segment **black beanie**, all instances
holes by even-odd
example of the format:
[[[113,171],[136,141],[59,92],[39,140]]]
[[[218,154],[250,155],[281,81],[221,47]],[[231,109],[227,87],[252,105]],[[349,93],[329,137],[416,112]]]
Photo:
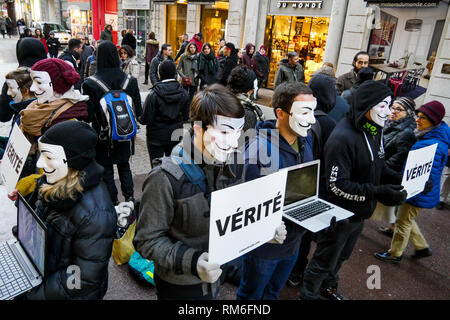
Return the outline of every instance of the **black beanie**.
[[[166,59],[159,64],[158,69],[160,80],[170,79],[174,79],[175,78],[176,70],[176,66],[174,62],[172,60]]]
[[[92,162],[96,155],[95,148],[98,139],[97,134],[88,124],[80,121],[72,120],[68,120],[57,124],[48,129],[42,136],[39,141],[43,143],[62,146],[66,155],[68,167],[77,170],[83,170],[86,166]]]

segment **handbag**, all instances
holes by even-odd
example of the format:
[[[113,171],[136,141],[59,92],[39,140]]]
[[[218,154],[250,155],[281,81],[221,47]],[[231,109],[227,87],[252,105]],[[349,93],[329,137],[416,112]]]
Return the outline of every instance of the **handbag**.
[[[190,76],[185,76],[183,77],[182,78],[182,86],[191,86],[192,84],[192,77]]]

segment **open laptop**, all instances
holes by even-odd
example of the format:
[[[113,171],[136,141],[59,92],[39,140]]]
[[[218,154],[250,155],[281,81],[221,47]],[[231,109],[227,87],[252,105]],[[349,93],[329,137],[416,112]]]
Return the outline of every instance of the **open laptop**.
[[[328,202],[318,198],[320,169],[320,160],[316,160],[310,162],[290,167],[284,169],[288,170],[283,211],[283,216],[288,219],[313,232],[317,232],[330,226],[330,221],[334,215],[337,221],[345,219],[353,215],[353,213]]]
[[[26,292],[42,283],[42,279],[45,274],[47,233],[46,227],[40,219],[19,193],[18,204],[18,214],[17,219],[18,239],[14,239],[0,243],[0,300],[4,300],[11,299]]]

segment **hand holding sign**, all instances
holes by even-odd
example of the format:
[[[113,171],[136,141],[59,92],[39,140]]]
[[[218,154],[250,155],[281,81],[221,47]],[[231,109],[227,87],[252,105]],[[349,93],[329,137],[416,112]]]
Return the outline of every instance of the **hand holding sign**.
[[[269,243],[278,244],[283,244],[284,240],[286,239],[287,233],[287,232],[284,221],[283,220],[281,224],[275,231],[275,235],[273,239],[269,241]]]
[[[375,186],[375,196],[378,201],[383,204],[387,206],[396,206],[401,204],[405,201],[408,193],[404,190],[402,185],[385,184],[387,185],[381,185]]]
[[[213,283],[217,281],[217,280],[220,276],[222,272],[220,265],[216,264],[213,264],[208,262],[209,258],[209,256],[207,252],[203,252],[200,256],[197,262],[197,272],[201,280],[208,283]]]

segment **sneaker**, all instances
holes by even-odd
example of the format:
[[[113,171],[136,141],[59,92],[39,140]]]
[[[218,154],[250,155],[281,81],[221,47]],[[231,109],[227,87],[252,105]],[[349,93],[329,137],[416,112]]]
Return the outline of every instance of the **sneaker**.
[[[337,292],[337,288],[329,287],[325,288],[321,288],[320,291],[320,297],[324,300],[330,300],[334,301],[349,300],[340,294],[338,293]]]
[[[301,276],[295,273],[291,273],[289,277],[287,282],[289,286],[294,287],[300,285],[302,278]]]
[[[413,259],[418,259],[431,256],[432,255],[432,251],[431,248],[424,248],[426,249],[416,250],[415,249],[415,253],[410,257]]]
[[[390,256],[392,255],[388,252],[380,253],[382,252],[378,252],[374,254],[376,258],[383,261],[395,263],[399,263],[401,261],[402,257],[398,257]]]
[[[392,238],[393,236],[394,231],[387,227],[381,227],[377,230],[384,235],[389,237]]]

